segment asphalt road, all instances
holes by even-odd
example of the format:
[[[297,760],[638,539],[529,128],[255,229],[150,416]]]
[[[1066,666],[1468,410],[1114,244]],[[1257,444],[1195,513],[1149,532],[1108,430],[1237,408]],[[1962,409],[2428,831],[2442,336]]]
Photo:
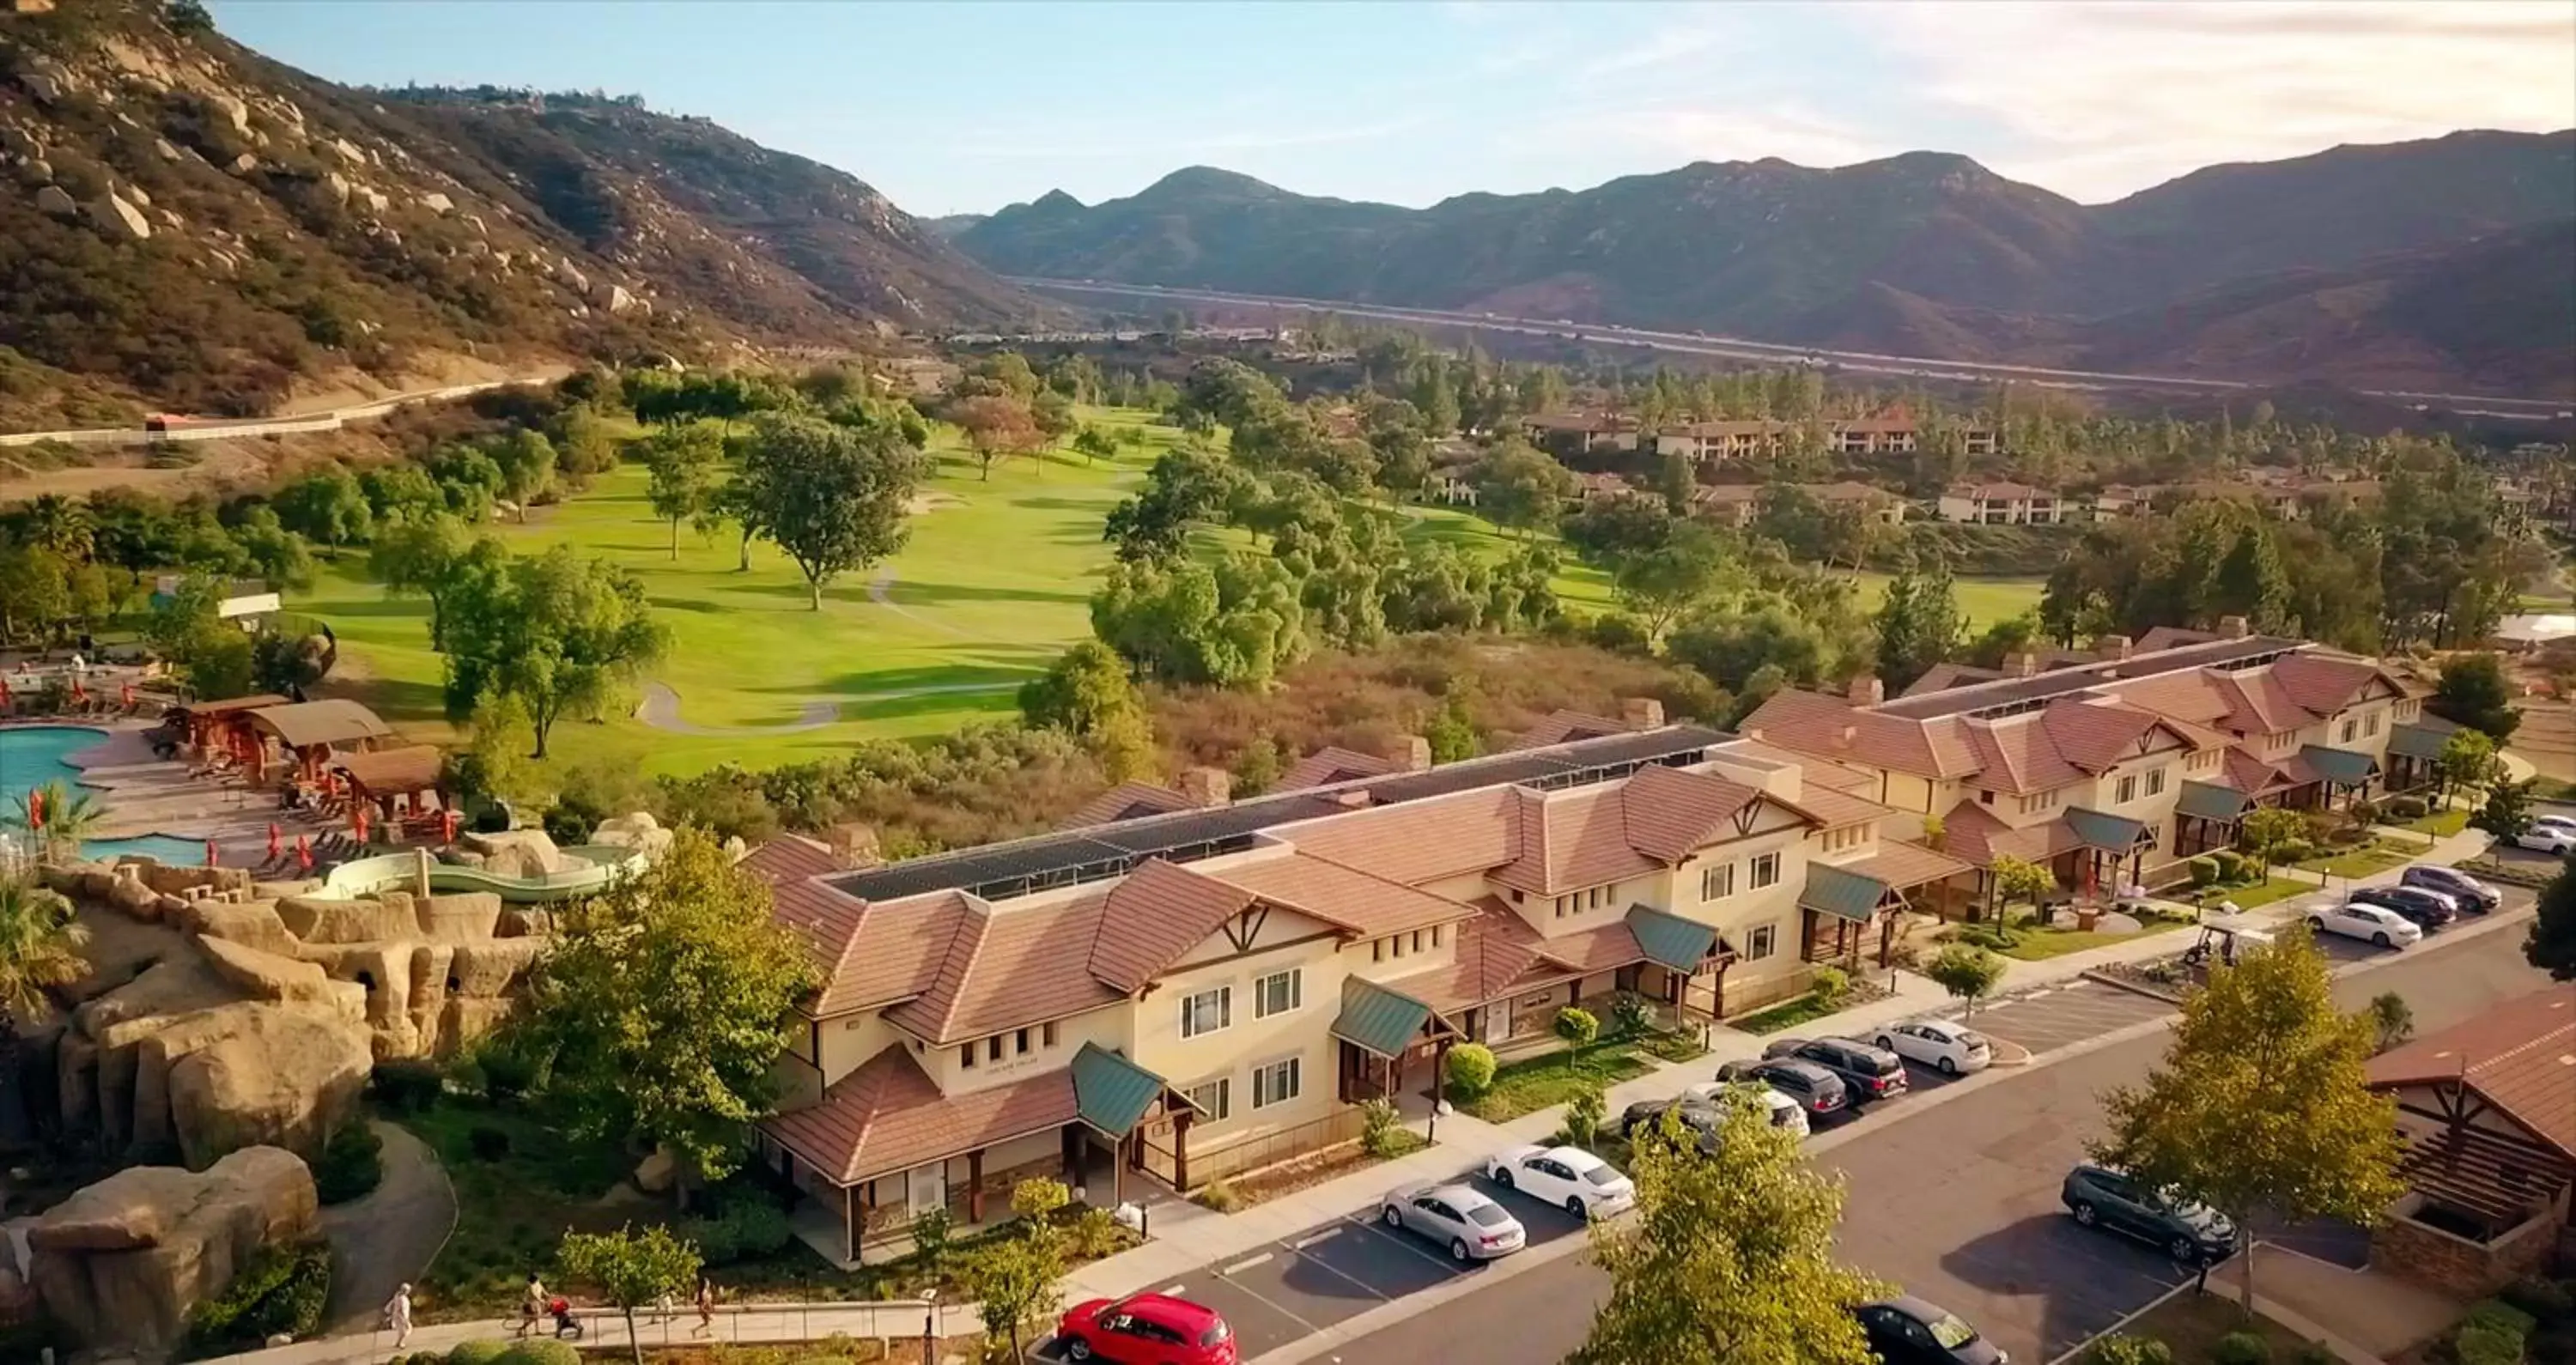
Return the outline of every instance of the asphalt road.
[[[2155,1249],[2077,1228],[2058,1205],[2059,1180],[2098,1129],[2098,1093],[2143,1078],[2163,1050],[2164,1038],[2152,1035],[2035,1068],[1955,1100],[1908,1115],[1904,1100],[1876,1107],[1857,1134],[1818,1158],[1851,1182],[1840,1241],[1851,1262],[1962,1314],[2021,1362],[2044,1362],[2151,1300],[2181,1274]],[[1470,1359],[1485,1365],[1538,1365],[1559,1360],[1580,1343],[1608,1283],[1583,1257],[1568,1257],[1469,1293],[1317,1357],[1341,1365],[1420,1365]],[[2523,930],[2515,924],[2454,945],[2435,939],[2387,966],[2338,983],[2338,997],[2350,1008],[2392,989],[2407,998],[2421,1031],[2440,1028],[2547,983],[2519,956]],[[2349,1237],[2320,1229],[2300,1236],[2324,1254],[2350,1257]],[[1267,1333],[1244,1354],[1253,1361],[1278,1343]],[[2528,905],[2529,893],[2508,892],[2509,904]]]

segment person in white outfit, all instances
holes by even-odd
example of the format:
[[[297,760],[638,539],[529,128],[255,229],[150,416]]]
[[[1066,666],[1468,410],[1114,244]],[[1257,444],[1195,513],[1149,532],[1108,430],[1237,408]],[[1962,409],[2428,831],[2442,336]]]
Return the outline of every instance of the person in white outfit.
[[[396,1333],[394,1349],[400,1351],[406,1343],[412,1326],[411,1284],[403,1283],[386,1305],[384,1312],[386,1326]]]

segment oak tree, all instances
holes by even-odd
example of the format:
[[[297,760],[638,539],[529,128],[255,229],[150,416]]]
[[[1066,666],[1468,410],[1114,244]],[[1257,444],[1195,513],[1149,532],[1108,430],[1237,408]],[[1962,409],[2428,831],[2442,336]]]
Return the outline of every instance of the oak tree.
[[[668,633],[654,620],[641,583],[630,573],[603,560],[581,560],[564,544],[538,557],[488,560],[479,572],[457,574],[447,590],[442,646],[446,655],[446,701],[451,718],[464,719],[493,691],[512,693],[527,707],[536,746],[532,757],[544,758],[551,729],[565,715],[592,711],[608,700],[613,688],[662,656]]]
[[[810,608],[820,611],[823,588],[838,574],[872,564],[900,550],[908,537],[908,506],[922,474],[920,453],[889,425],[852,429],[793,414],[766,413],[757,418],[753,437],[745,444],[742,467],[729,500],[797,565],[808,581]]]
[[[558,1248],[557,1261],[571,1278],[594,1289],[624,1316],[634,1365],[644,1365],[641,1339],[635,1328],[635,1309],[687,1292],[702,1266],[696,1245],[676,1238],[667,1227],[655,1224],[638,1233],[629,1225],[614,1233],[594,1234],[566,1232]]]

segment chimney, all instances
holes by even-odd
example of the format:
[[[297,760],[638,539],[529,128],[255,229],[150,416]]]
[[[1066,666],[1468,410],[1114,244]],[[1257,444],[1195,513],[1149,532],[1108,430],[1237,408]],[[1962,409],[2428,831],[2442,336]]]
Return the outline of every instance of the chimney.
[[[2134,643],[2131,637],[2124,635],[2104,635],[2095,640],[2095,652],[2100,659],[2110,661],[2126,661],[2132,656]]]
[[[1434,765],[1428,740],[1421,735],[1402,734],[1394,737],[1384,746],[1381,756],[1395,765],[1397,772],[1419,772],[1428,770]]]
[[[1640,730],[1657,728],[1666,724],[1663,704],[1660,700],[1649,697],[1629,697],[1620,699],[1622,721],[1631,728]]]
[[[1370,808],[1371,802],[1369,792],[1363,787],[1332,793],[1329,798],[1333,803],[1348,809],[1356,810]]]
[[[1201,766],[1185,769],[1179,774],[1174,784],[1175,789],[1196,807],[1207,808],[1223,806],[1230,801],[1231,775],[1222,768]]]
[[[1848,701],[1857,706],[1877,706],[1885,701],[1884,683],[1877,675],[1871,673],[1858,675],[1850,683],[1847,690]]]
[[[2039,656],[2034,652],[2025,651],[2008,654],[2002,660],[2002,671],[2007,677],[2026,678],[2036,676],[2039,671]]]
[[[879,835],[871,824],[852,822],[833,826],[826,832],[825,841],[831,854],[841,867],[852,870],[875,866],[882,862]]]
[[[2239,615],[2231,615],[2220,618],[2218,625],[2218,635],[2224,639],[2242,639],[2250,636],[2250,623],[2247,617]]]

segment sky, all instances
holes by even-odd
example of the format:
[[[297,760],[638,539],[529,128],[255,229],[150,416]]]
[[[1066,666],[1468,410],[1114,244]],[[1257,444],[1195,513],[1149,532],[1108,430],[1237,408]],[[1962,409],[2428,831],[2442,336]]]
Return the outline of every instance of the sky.
[[[2303,155],[2338,144],[2402,141],[2474,126],[2544,132],[2576,125],[2576,5],[2566,0],[2279,0],[1692,4],[1475,0],[1281,3],[849,3],[807,0],[213,0],[220,29],[271,56],[343,83],[525,86],[641,94],[654,109],[707,116],[756,141],[849,170],[916,215],[985,212],[1059,188],[1088,203],[1131,194],[1183,165],[1220,165],[1302,193],[1423,206],[1459,193],[1576,189],[1690,162],[1776,158],[1827,168],[1920,149],[1965,153],[1999,173],[2090,203],[2111,200],[2208,164]]]

